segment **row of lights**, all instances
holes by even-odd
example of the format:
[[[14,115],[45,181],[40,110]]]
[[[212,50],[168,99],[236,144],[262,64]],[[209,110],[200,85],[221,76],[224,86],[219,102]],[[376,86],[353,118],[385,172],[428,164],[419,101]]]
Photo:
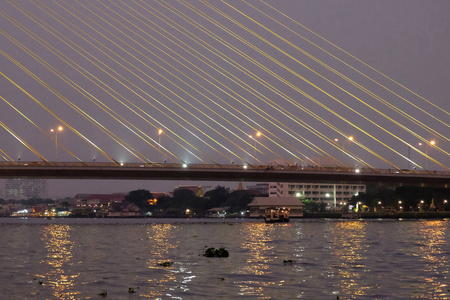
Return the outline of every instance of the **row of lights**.
[[[51,132],[55,134],[55,157],[57,162],[57,151],[58,153],[57,146],[58,146],[57,139],[58,132],[63,131],[63,126],[59,126],[55,129],[50,129]],[[161,142],[161,135],[163,134],[163,130],[162,129],[158,129],[158,140],[159,148],[160,150]],[[261,137],[262,133],[259,131],[255,132],[255,137]],[[433,140],[432,140],[428,143],[431,145],[435,145],[437,143]],[[355,140],[353,136],[349,136],[347,139],[351,141]],[[336,137],[333,141],[337,142],[340,140]],[[358,173],[361,171],[357,168],[354,172]],[[249,135],[249,138],[254,139],[253,135]],[[421,146],[424,144],[420,142],[419,141],[418,145]],[[184,164],[183,164],[184,169],[188,165]],[[245,164],[244,169],[248,168]],[[426,156],[427,154],[427,147],[426,149]],[[256,145],[255,144],[255,147],[256,149]],[[344,148],[344,143],[343,146]],[[256,143],[256,139],[255,142]]]

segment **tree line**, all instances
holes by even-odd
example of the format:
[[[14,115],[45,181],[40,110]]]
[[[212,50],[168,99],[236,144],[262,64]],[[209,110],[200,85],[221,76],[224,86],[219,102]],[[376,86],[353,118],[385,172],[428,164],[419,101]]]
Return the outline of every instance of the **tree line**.
[[[450,189],[446,188],[423,187],[415,186],[400,186],[396,187],[376,186],[368,186],[365,194],[360,192],[357,196],[353,196],[349,204],[355,206],[359,203],[366,206],[371,212],[375,208],[390,208],[407,212],[430,211],[445,211],[450,210]]]
[[[154,197],[148,190],[138,190],[132,191],[125,197],[124,201],[133,203],[143,211],[150,211],[156,216],[168,216],[175,217],[185,215],[188,209],[189,214],[193,216],[200,217],[206,216],[209,209],[220,207],[226,207],[229,214],[234,215],[246,210],[247,206],[253,199],[254,195],[246,191],[239,191],[241,190],[232,191],[228,188],[218,185],[217,187],[205,193],[203,197],[197,196],[192,190],[186,189],[178,189],[174,191],[173,195],[166,195],[158,197],[156,202],[148,201]]]

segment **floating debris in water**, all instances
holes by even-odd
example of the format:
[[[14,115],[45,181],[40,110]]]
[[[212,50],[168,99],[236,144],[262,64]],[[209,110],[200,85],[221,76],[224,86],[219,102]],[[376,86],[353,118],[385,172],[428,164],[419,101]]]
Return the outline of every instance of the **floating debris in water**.
[[[216,249],[212,247],[211,247],[207,249],[206,250],[203,255],[207,257],[227,257],[229,256],[229,252],[222,247],[218,249]]]
[[[128,293],[132,294],[137,292],[133,289],[135,288],[129,287],[128,292]]]
[[[174,263],[170,261],[164,261],[166,262],[158,263],[159,266],[168,267],[169,267]]]
[[[107,297],[107,293],[108,292],[104,291],[98,294],[98,295],[103,297]]]
[[[295,260],[294,260],[288,259],[290,260],[283,260],[283,263],[286,264],[294,264],[295,262]]]

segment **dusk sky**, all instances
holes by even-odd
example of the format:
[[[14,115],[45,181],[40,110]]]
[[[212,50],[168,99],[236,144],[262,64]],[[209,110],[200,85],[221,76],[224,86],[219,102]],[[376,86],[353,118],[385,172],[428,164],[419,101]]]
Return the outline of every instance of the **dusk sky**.
[[[378,168],[409,168],[447,170],[450,166],[449,144],[450,46],[450,2],[446,0],[424,0],[362,1],[358,0],[262,1],[144,1],[98,0],[46,1],[1,1],[0,152],[2,161],[77,161],[160,162],[264,164],[274,163],[312,165],[334,164]],[[162,181],[50,180],[50,197],[72,196],[77,193],[112,193],[144,188],[154,192],[169,191],[183,182]],[[211,187],[220,184],[236,188],[238,183],[200,182]],[[58,146],[56,151],[53,128],[64,127],[57,135]]]

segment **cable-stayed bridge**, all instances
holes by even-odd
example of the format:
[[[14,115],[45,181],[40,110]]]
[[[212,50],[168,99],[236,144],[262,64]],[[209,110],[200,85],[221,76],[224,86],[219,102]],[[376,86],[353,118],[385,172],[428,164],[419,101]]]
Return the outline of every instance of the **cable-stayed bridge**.
[[[447,184],[450,170],[449,137],[449,112],[441,95],[430,100],[395,78],[364,61],[307,26],[297,14],[303,7],[297,3],[280,4],[269,1],[210,2],[170,1],[46,1],[6,0],[1,8],[0,134],[1,177],[98,178],[127,178],[292,181],[373,181]]]

